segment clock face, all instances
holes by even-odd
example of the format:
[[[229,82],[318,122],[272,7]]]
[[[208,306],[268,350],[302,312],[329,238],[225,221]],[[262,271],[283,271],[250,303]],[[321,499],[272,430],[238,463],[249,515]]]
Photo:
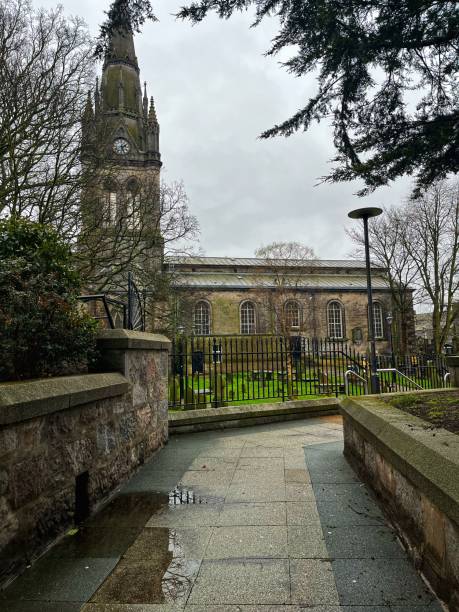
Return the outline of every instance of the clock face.
[[[113,147],[114,152],[118,154],[119,155],[125,155],[129,152],[130,148],[129,142],[126,139],[122,138],[118,138],[114,140]]]

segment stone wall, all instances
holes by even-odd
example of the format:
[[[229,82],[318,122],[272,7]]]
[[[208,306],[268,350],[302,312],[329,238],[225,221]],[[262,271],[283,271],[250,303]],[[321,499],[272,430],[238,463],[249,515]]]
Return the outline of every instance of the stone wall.
[[[121,330],[109,330],[99,340],[102,368],[109,372],[5,384],[0,385],[0,583],[16,573],[60,534],[91,511],[141,464],[168,440],[167,378],[169,341],[164,337]]]
[[[345,398],[341,409],[344,423],[345,455],[375,493],[406,546],[417,567],[425,576],[438,595],[449,605],[451,610],[459,610],[459,447],[456,435],[441,429],[434,430],[424,421],[403,412],[373,397],[355,399]]]

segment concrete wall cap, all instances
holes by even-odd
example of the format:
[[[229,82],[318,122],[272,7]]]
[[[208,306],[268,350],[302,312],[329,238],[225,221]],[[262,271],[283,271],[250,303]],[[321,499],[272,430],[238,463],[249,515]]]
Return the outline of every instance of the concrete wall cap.
[[[434,430],[429,423],[384,402],[376,396],[367,396],[360,398],[344,398],[341,403],[341,413],[362,436],[368,441],[402,474],[420,490],[459,526],[459,436],[440,428]]]
[[[129,381],[119,373],[103,373],[99,374],[87,374],[17,382],[0,383],[0,426],[16,423],[38,417],[43,415],[68,409],[80,405],[124,394],[129,390]]]
[[[305,415],[312,411],[316,412],[322,410],[325,412],[334,409],[338,414],[339,404],[339,400],[335,398],[325,398],[318,400],[309,400],[289,401],[281,403],[274,403],[221,407],[214,409],[209,408],[179,412],[171,412],[169,415],[169,422],[171,426],[176,426],[208,422],[214,422],[248,418],[252,418],[259,415],[274,415],[300,413]]]
[[[97,337],[97,345],[100,350],[121,350],[125,349],[136,350],[170,350],[171,342],[165,335],[121,329],[109,329],[100,331]]]
[[[450,356],[446,356],[446,365],[449,367],[459,367],[459,355],[448,355]]]

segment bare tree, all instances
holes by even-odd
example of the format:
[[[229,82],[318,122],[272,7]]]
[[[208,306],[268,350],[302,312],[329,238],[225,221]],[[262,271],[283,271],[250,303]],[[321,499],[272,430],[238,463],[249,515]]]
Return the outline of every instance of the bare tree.
[[[296,334],[303,331],[306,323],[300,306],[297,301],[300,293],[299,291],[304,274],[304,268],[316,257],[312,248],[297,242],[274,242],[266,246],[262,246],[255,251],[255,256],[264,260],[267,266],[271,284],[275,287],[275,291],[270,291],[262,287],[258,292],[258,300],[262,306],[262,311],[268,315],[268,324],[272,330],[286,338],[292,335],[292,329]]]
[[[457,314],[456,303],[459,285],[459,183],[439,182],[426,191],[421,198],[407,203],[402,210],[405,223],[405,231],[403,235],[403,245],[417,268],[422,297],[432,304],[432,323],[434,347],[436,352],[441,352]]]
[[[458,262],[459,246],[459,187],[458,183],[439,182],[431,187],[419,198],[409,200],[401,206],[387,209],[384,215],[374,221],[370,227],[370,247],[373,258],[385,268],[394,304],[397,308],[400,320],[400,342],[402,351],[407,347],[406,326],[412,310],[410,286],[415,289],[416,302],[430,305],[432,309],[432,324],[434,348],[437,353],[441,351],[457,315],[456,303],[459,286]],[[356,230],[348,233],[360,247],[363,243],[363,231]]]
[[[46,223],[52,223],[63,235],[74,234],[82,179],[82,169],[80,164],[81,120],[88,89],[92,85],[94,68],[94,47],[84,22],[77,18],[66,19],[61,9],[34,11],[29,0],[0,0],[0,124],[0,211],[2,215],[21,215]]]
[[[413,292],[411,288],[417,288],[418,269],[405,244],[405,221],[396,207],[385,209],[383,215],[372,220],[369,226],[369,234],[372,258],[377,263],[384,269],[384,275],[390,288],[392,302],[394,309],[394,335],[401,353],[406,353],[409,347],[408,331],[413,314]],[[349,230],[348,234],[358,246],[358,254],[363,256],[364,250],[364,241],[363,228]]]
[[[271,330],[280,336],[285,348],[287,379],[289,383],[288,394],[291,399],[295,394],[295,388],[293,384],[294,357],[295,353],[292,336],[299,337],[307,325],[300,299],[302,294],[301,287],[305,269],[315,257],[313,249],[297,242],[274,242],[268,245],[258,248],[255,252],[256,257],[263,259],[266,267],[267,282],[263,279],[257,292],[257,300],[261,307],[261,311],[268,319],[267,323]]]

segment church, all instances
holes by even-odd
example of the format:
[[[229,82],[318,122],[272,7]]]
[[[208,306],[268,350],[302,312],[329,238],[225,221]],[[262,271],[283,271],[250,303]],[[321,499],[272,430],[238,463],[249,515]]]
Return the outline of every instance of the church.
[[[142,88],[132,32],[114,33],[104,64],[100,85],[95,86],[94,103],[89,99],[83,122],[84,151],[88,151],[94,135],[103,145],[104,162],[99,169],[93,190],[98,215],[97,224],[104,236],[122,226],[126,228],[123,240],[134,239],[142,234],[141,242],[146,245],[130,264],[135,263],[137,270],[151,271],[158,268],[170,279],[169,292],[173,295],[177,319],[172,330],[200,336],[285,333],[313,338],[325,338],[347,342],[357,349],[365,350],[368,342],[368,319],[365,266],[363,262],[346,260],[270,261],[257,258],[201,257],[163,258],[158,220],[161,160],[159,141],[160,130],[153,99],[147,96],[146,85]],[[390,289],[383,269],[374,266],[373,273],[375,333],[377,351],[388,352],[392,304]],[[410,327],[409,336],[414,336],[413,318],[404,323]]]

